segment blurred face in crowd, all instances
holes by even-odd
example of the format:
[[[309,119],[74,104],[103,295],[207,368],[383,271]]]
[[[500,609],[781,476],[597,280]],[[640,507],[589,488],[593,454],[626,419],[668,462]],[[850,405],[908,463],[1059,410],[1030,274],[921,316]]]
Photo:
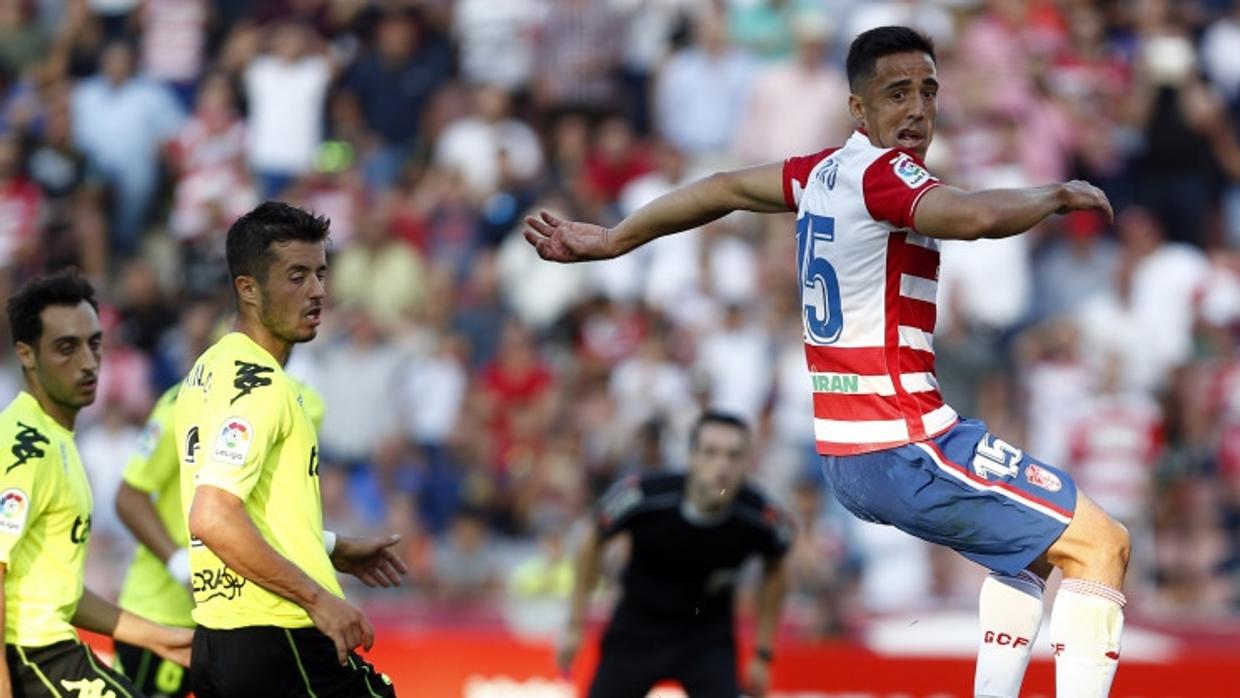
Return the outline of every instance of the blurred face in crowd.
[[[6,135],[7,136],[0,136],[0,180],[5,180],[14,176],[18,171],[20,152],[18,143],[15,137]]]
[[[120,85],[127,81],[133,74],[134,58],[132,50],[125,43],[113,43],[106,48],[102,57],[102,72],[113,85]]]
[[[691,500],[698,509],[707,514],[719,513],[731,505],[738,493],[749,464],[749,437],[744,430],[729,424],[707,422],[700,427],[690,453],[688,493]]]
[[[883,148],[899,147],[907,149],[924,159],[933,135],[937,114],[937,95],[939,87],[934,60],[925,52],[912,51],[882,56],[875,62],[875,75],[863,83],[860,93],[849,95],[849,109],[855,121],[868,132],[871,143]]]
[[[307,342],[315,338],[321,320],[325,298],[326,266],[326,243],[291,240],[272,244],[268,252],[271,260],[262,279],[246,276],[238,277],[238,292],[244,302],[254,302],[260,323],[276,337],[291,344]]]
[[[390,60],[400,60],[409,56],[413,51],[416,39],[415,29],[411,21],[404,17],[398,16],[388,16],[378,26],[376,41],[378,53],[383,57]]]
[[[97,388],[103,338],[99,316],[87,301],[83,301],[75,305],[52,305],[44,308],[40,314],[42,333],[34,346],[21,342],[16,343],[16,353],[29,381],[36,384],[52,402],[74,412],[94,402]]]

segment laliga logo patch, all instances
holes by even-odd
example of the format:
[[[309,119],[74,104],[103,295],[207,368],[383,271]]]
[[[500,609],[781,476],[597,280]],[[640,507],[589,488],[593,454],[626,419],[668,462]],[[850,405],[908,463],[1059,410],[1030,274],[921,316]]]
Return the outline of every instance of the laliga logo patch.
[[[217,437],[212,454],[214,460],[230,465],[239,466],[244,464],[248,451],[253,440],[253,430],[249,422],[239,417],[233,417],[225,420]]]
[[[1047,490],[1051,492],[1058,492],[1062,487],[1062,483],[1059,477],[1050,471],[1031,463],[1026,467],[1026,478],[1029,483]]]
[[[914,161],[912,157],[906,154],[902,154],[893,161],[893,170],[897,177],[910,188],[915,189],[929,179],[929,173]]]
[[[27,517],[29,498],[25,492],[16,488],[11,488],[0,493],[0,533],[18,534],[22,532]]]

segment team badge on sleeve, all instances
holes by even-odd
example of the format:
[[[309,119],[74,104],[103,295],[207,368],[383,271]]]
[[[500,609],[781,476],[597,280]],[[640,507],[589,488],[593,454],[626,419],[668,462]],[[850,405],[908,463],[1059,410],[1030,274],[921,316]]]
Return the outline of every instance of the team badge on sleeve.
[[[249,422],[239,417],[230,417],[224,421],[216,438],[212,453],[212,458],[217,461],[228,465],[237,466],[243,465],[253,440],[253,429]]]
[[[0,493],[0,532],[15,535],[20,534],[24,529],[29,508],[29,497],[23,490],[16,488],[10,488]]]
[[[899,179],[911,189],[915,189],[925,183],[930,177],[929,173],[922,167],[908,154],[901,154],[892,162],[894,172]]]

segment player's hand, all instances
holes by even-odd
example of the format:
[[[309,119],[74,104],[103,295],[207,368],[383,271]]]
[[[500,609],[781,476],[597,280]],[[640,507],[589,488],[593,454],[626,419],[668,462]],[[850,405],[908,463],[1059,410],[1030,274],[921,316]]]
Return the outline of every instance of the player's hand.
[[[1104,214],[1110,223],[1115,219],[1112,207],[1106,195],[1098,188],[1083,180],[1072,180],[1063,185],[1064,202],[1056,212],[1062,214],[1078,210],[1096,210]]]
[[[606,259],[616,256],[614,251],[609,250],[609,234],[607,229],[597,225],[561,220],[543,209],[538,216],[530,216],[525,219],[527,227],[524,231],[524,236],[535,248],[541,258],[551,261],[564,262],[575,262]]]
[[[556,662],[561,674],[567,676],[571,669],[573,661],[581,646],[583,635],[583,629],[580,623],[570,623],[557,648],[556,657]]]
[[[6,662],[0,662],[0,698],[12,698],[13,694],[11,685],[10,674]]]
[[[770,663],[763,658],[755,656],[749,663],[747,670],[746,683],[745,687],[746,691],[745,695],[754,698],[761,698],[766,695],[770,679]]]
[[[339,536],[331,556],[332,565],[339,571],[353,575],[369,586],[374,587],[386,587],[399,586],[403,575],[407,574],[407,565],[391,550],[400,540],[400,536],[395,534],[380,538],[356,538]]]
[[[368,652],[374,644],[374,630],[365,615],[358,609],[344,600],[328,592],[324,591],[320,600],[305,609],[315,626],[335,644],[339,661],[342,666],[347,665],[349,652],[360,645]]]
[[[149,649],[164,658],[174,662],[184,667],[190,667],[191,649],[194,631],[191,629],[161,626],[159,633],[150,645]]]

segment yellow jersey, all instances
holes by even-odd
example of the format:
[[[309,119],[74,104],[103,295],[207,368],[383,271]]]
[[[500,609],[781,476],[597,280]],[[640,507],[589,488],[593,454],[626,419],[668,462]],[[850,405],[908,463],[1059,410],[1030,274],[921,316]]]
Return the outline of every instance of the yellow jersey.
[[[138,451],[130,458],[123,473],[123,481],[137,490],[155,496],[154,505],[160,520],[174,543],[181,547],[188,546],[188,533],[181,503],[179,464],[172,420],[177,393],[180,387],[179,382],[164,393],[156,403],[148,418]],[[120,592],[118,604],[123,609],[159,623],[181,627],[193,627],[191,614],[194,605],[189,590],[172,576],[162,560],[146,546],[139,543]]]
[[[180,469],[184,521],[196,487],[213,486],[231,493],[243,501],[245,509],[268,544],[331,593],[344,597],[323,542],[322,510],[318,474],[318,449],[314,426],[305,409],[302,391],[268,352],[243,333],[232,332],[206,350],[183,381],[174,408],[175,439]],[[215,630],[254,626],[309,627],[313,622],[300,606],[255,584],[229,568],[204,545],[191,539],[190,548],[195,623]]]
[[[70,432],[45,413],[35,397],[23,391],[0,414],[0,562],[5,563],[5,643],[35,648],[78,637],[71,621],[83,592],[86,554],[90,531],[93,502],[88,478]]]

